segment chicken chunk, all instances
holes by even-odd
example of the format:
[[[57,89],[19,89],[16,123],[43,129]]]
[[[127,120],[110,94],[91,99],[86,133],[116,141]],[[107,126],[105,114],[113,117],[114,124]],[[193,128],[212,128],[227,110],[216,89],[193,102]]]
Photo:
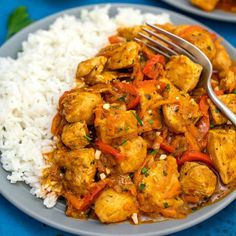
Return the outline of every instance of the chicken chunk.
[[[201,74],[202,68],[202,66],[193,62],[187,57],[183,55],[178,55],[180,56],[172,56],[168,63],[167,63],[165,68],[167,72],[166,75],[167,79],[168,79],[178,88],[183,91],[188,92],[194,89],[196,86],[199,80]]]
[[[84,121],[89,124],[93,119],[94,114],[94,110],[97,105],[102,102],[102,99],[100,95],[95,93],[80,91],[73,91],[69,93],[68,93],[63,100],[63,111],[65,115],[65,119],[69,122],[73,122]]]
[[[120,169],[123,174],[136,171],[143,163],[145,159],[147,152],[147,144],[143,139],[143,138],[139,136],[139,137],[132,139],[119,146],[119,149],[121,153],[125,155],[126,158],[122,161],[119,164]]]
[[[177,135],[173,137],[171,144],[174,148],[175,150],[174,154],[176,155],[174,156],[180,156],[184,153],[183,152],[187,151],[188,147],[188,144],[185,136],[181,135]]]
[[[235,74],[232,70],[228,70],[230,71],[227,71],[220,73],[221,80],[220,81],[220,88],[224,90],[226,92],[230,93],[234,91],[235,89],[236,91],[236,72]]]
[[[184,133],[186,130],[186,124],[192,123],[194,124],[198,121],[202,114],[201,113],[198,105],[188,94],[183,91],[179,91],[174,85],[169,82],[165,80],[166,85],[167,83],[167,88],[164,95],[164,98],[170,101],[170,104],[163,105],[162,107],[164,118],[164,120],[169,129],[173,132],[178,134],[179,133]]]
[[[129,68],[133,66],[138,59],[138,55],[140,48],[139,44],[138,44],[135,42],[128,42],[122,44],[118,47],[114,49],[114,50],[110,52],[110,57],[108,58],[107,67],[108,69],[115,70],[125,68]]]
[[[107,58],[103,56],[99,56],[87,60],[80,63],[77,68],[76,77],[77,79],[89,77],[93,77],[92,78],[99,74],[101,74],[107,61]]]
[[[140,209],[145,212],[159,212],[168,217],[179,217],[177,212],[179,207],[183,205],[183,201],[178,197],[181,192],[181,187],[178,179],[179,175],[177,167],[176,158],[169,156],[164,160],[160,160],[153,162],[150,166],[146,166],[147,171],[143,174],[141,174],[141,178],[138,182],[139,191],[138,196],[138,200],[140,205]],[[170,216],[169,213],[171,209],[172,214]]]
[[[129,41],[129,40],[133,40],[138,34],[142,29],[143,26],[139,25],[138,26],[130,27],[124,27],[118,28],[118,35],[122,37],[123,37]]]
[[[108,189],[104,191],[103,191],[99,197],[97,199],[95,203],[95,212],[101,222],[106,223],[111,223],[123,221],[131,217],[132,214],[137,212],[138,211],[136,201],[135,199],[130,193],[124,192],[119,193],[112,189]]]
[[[138,127],[137,126],[137,120],[135,116],[135,111],[131,111],[131,110],[127,111],[121,110],[114,108],[111,107],[104,118],[102,118],[96,117],[95,122],[95,124],[98,135],[102,141],[106,143],[110,143],[113,139],[122,137],[124,140],[127,136],[134,135],[132,136],[137,136]]]
[[[216,47],[216,54],[212,61],[213,68],[216,70],[221,71],[228,71],[232,63],[232,62],[229,55],[224,46],[220,44],[220,41],[216,41],[215,45]]]
[[[159,101],[163,99],[161,95],[157,93],[157,89],[155,84],[151,82],[145,81],[144,83],[140,82],[139,84],[138,82],[138,89],[140,97],[140,111],[139,115],[143,122],[143,132],[147,132],[152,130],[155,129],[159,129],[163,126],[162,125],[160,114],[157,109],[156,105]]]
[[[208,167],[205,165],[199,164],[195,162],[185,162],[181,169],[180,174],[180,181],[183,192],[187,195],[194,196],[196,196],[202,199],[205,197],[210,197],[214,192],[216,188],[217,182],[217,178],[213,171]]]
[[[94,182],[94,178],[96,171],[95,158],[95,154],[94,149],[90,148],[89,149],[83,148],[85,149],[73,150],[74,151],[57,150],[54,155],[54,160],[59,167],[63,170],[63,175],[62,180],[64,188],[68,191],[72,191],[72,192],[77,194],[82,195],[87,193],[87,189],[90,184]]]
[[[219,109],[216,108],[216,107],[210,99],[208,101],[210,108],[211,113],[214,124],[219,125],[227,123],[227,118],[221,113]],[[236,94],[228,94],[224,95],[220,95],[219,98],[222,102],[224,102],[235,114],[236,112]]]
[[[180,25],[178,26],[177,26],[175,30],[175,34],[177,34],[181,37],[185,39],[193,44],[197,47],[211,60],[213,59],[216,54],[216,47],[211,34],[205,29],[199,26]]]
[[[210,11],[214,10],[216,6],[219,1],[220,0],[191,0],[191,2],[192,4],[197,6],[202,9],[206,11]]]
[[[107,58],[103,56],[98,56],[91,59],[89,59],[80,63],[77,68],[76,77],[77,80],[84,80],[87,84],[92,85],[98,84],[101,83],[106,83],[110,82],[118,77],[118,73],[113,71],[104,71],[104,68],[106,64],[107,60]]]
[[[236,131],[232,129],[227,130],[219,129],[214,129],[209,131],[208,142],[208,146],[207,148],[210,155],[216,168],[217,169],[224,184],[227,184],[235,180],[236,180],[236,150],[235,146],[236,142]]]
[[[86,125],[85,122],[76,122],[74,123],[65,125],[62,132],[61,138],[63,143],[68,147],[73,150],[74,149],[79,149],[84,147],[89,144],[89,142],[88,138],[86,138],[88,134],[88,130]]]

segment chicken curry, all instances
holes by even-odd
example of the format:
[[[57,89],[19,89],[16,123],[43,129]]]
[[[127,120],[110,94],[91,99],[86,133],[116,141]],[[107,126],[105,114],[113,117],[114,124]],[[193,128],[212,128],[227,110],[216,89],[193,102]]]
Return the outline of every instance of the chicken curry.
[[[212,11],[216,9],[219,9],[231,12],[236,13],[236,1],[234,0],[191,0],[191,3],[196,6],[204,10],[205,11]]]
[[[135,42],[134,38],[144,25],[128,28],[119,28],[116,35],[109,37],[110,44],[100,50],[96,56],[80,63],[76,71],[75,87],[60,97],[58,111],[53,120],[51,130],[57,141],[56,147],[53,152],[44,155],[48,166],[44,171],[41,181],[43,186],[49,187],[66,201],[66,215],[75,218],[97,217],[102,223],[110,223],[133,219],[135,224],[142,222],[146,219],[181,218],[194,211],[223,197],[236,187],[236,129],[221,113],[210,100],[201,85],[201,76],[202,66],[192,61],[184,55],[173,56],[167,59],[148,48],[144,44]],[[212,85],[218,97],[236,113],[236,68],[221,41],[212,33],[199,26],[165,24],[161,27],[191,42],[203,51],[211,61],[213,66]]]

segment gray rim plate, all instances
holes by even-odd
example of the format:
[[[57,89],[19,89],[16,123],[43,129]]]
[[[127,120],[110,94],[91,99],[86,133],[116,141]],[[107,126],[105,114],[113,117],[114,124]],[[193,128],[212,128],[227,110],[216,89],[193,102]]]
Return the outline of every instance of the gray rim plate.
[[[236,197],[236,190],[222,200],[210,206],[204,208],[188,216],[187,218],[179,220],[171,220],[157,223],[147,224],[143,224],[136,226],[132,225],[127,222],[116,224],[105,225],[93,220],[79,220],[66,217],[64,213],[65,206],[59,202],[54,208],[50,209],[45,208],[42,203],[42,200],[36,198],[30,194],[29,189],[24,183],[10,184],[6,178],[7,172],[0,167],[0,178],[1,194],[18,208],[30,216],[42,222],[51,226],[71,233],[83,235],[104,235],[133,235],[137,236],[164,235],[182,230],[190,227],[207,219],[221,210],[233,201]],[[45,18],[31,25],[17,34],[5,43],[0,49],[0,56],[5,57],[7,56],[15,58],[17,53],[21,48],[22,41],[26,40],[29,33],[34,32],[39,29],[48,29],[48,27],[55,19],[63,14],[69,14],[79,17],[82,9],[92,9],[94,5],[87,6],[70,9]],[[200,23],[182,15],[163,9],[149,6],[128,4],[111,4],[110,16],[115,15],[117,7],[131,7],[139,9],[143,12],[148,12],[158,14],[165,12],[170,14],[172,22],[176,24],[200,24]],[[236,50],[228,42],[224,41],[224,44],[234,59],[236,59]]]
[[[190,0],[161,0],[164,2],[168,3],[168,4],[180,9],[188,12],[194,14],[202,16],[208,18],[221,21],[234,22],[236,22],[236,13],[232,13],[225,11],[224,11],[217,9],[211,12],[206,12],[192,5],[191,6]]]

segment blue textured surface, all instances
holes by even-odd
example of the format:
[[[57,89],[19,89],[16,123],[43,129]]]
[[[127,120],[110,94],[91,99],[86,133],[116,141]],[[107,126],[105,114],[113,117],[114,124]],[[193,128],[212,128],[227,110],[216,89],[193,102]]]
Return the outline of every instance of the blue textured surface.
[[[12,205],[0,195],[0,236],[11,236],[15,235],[28,236],[32,235],[37,236],[72,236],[72,235],[47,226],[31,218],[20,211]],[[22,1],[14,0],[1,0],[0,7],[0,45],[4,42],[6,35],[6,30],[7,18],[12,10],[21,5],[27,6],[29,10],[31,17],[36,20],[65,9],[83,5],[108,2],[108,1],[71,0],[20,0]],[[218,214],[204,222],[196,226],[172,235],[173,236],[224,236],[222,235],[231,236],[236,235],[236,202],[234,202]],[[218,22],[206,19],[189,14],[187,14],[210,27],[220,34],[236,47],[236,24]],[[177,10],[157,0],[131,0],[125,1],[119,0],[121,1],[109,1],[110,2],[117,2],[146,4],[166,8],[172,10]]]

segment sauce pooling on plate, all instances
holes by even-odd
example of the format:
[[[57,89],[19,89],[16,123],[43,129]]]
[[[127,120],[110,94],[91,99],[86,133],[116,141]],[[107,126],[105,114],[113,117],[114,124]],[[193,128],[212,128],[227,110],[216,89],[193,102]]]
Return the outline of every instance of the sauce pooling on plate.
[[[235,129],[209,99],[205,90],[200,86],[202,66],[182,54],[167,59],[151,50],[141,43],[136,43],[134,39],[144,26],[136,26],[129,28],[119,28],[117,34],[109,37],[109,44],[100,50],[96,56],[80,63],[77,69],[74,88],[66,92],[59,98],[58,111],[53,120],[51,130],[57,138],[57,146],[53,152],[45,155],[49,167],[44,170],[42,185],[64,198],[67,204],[66,215],[77,218],[97,217],[102,223],[112,223],[132,219],[136,225],[146,219],[154,221],[169,218],[183,218],[193,211],[217,201],[235,189],[236,175],[236,151],[235,147],[236,133]],[[215,72],[212,76],[212,84],[215,94],[236,113],[236,69],[227,51],[216,36],[199,26],[165,24],[160,26],[192,43],[202,50],[211,61]]]

